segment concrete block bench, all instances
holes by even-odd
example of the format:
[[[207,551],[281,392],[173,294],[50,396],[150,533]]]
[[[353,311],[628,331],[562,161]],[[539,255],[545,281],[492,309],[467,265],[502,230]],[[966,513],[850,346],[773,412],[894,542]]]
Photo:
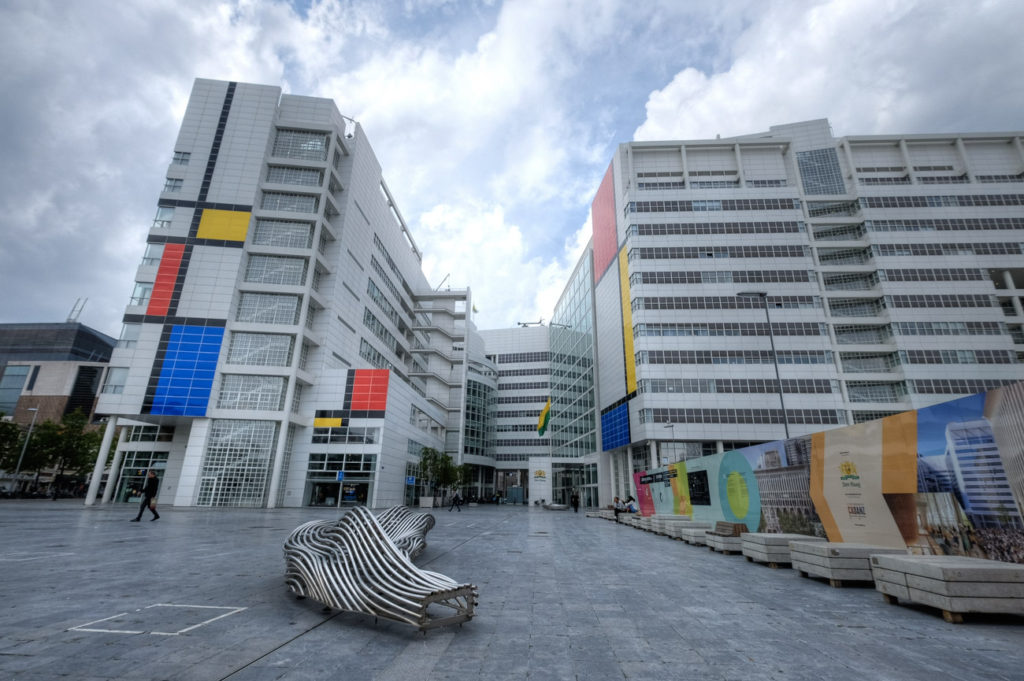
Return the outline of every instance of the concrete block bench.
[[[946,622],[962,623],[964,613],[991,613],[1024,615],[1024,565],[984,559],[954,556],[872,555],[870,561],[876,589],[881,592],[888,603],[895,604],[901,601],[917,603],[940,609]]]
[[[652,523],[653,531],[660,534],[671,536],[674,527],[679,523],[684,523],[691,522],[690,516],[682,515],[654,515]]]
[[[714,530],[705,530],[705,542],[710,550],[720,552],[726,555],[740,552],[742,541],[740,535],[747,530],[746,524],[720,521],[715,524]]]
[[[867,544],[818,541],[806,541],[802,540],[789,542],[792,567],[804,577],[813,576],[828,579],[831,587],[838,588],[842,587],[844,582],[873,582],[870,560],[870,555],[877,554],[907,555],[906,549],[879,546]]]
[[[741,551],[748,561],[763,563],[775,569],[782,565],[787,565],[791,563],[789,543],[794,540],[800,540],[810,542],[822,542],[826,540],[807,535],[788,533],[755,533],[743,532],[741,536]]]
[[[706,545],[706,532],[712,528],[708,525],[705,527],[684,527],[677,529],[676,533],[681,540],[689,544],[698,545]]]
[[[671,522],[666,524],[665,536],[678,540],[687,541],[687,537],[684,537],[683,532],[689,530],[700,530],[701,545],[704,543],[703,531],[713,528],[711,523],[699,521],[686,520],[688,521],[679,521]],[[692,540],[687,543],[694,543]]]

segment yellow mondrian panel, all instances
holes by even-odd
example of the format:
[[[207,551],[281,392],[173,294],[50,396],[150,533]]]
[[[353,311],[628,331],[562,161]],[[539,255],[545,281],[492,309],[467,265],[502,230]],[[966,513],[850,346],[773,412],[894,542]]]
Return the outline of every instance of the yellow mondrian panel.
[[[623,327],[624,355],[626,375],[626,388],[628,394],[637,391],[635,359],[632,327],[631,304],[627,253],[624,247],[619,252],[619,263],[620,285]]]
[[[200,222],[197,234],[197,238],[226,240],[233,241],[244,241],[246,237],[251,215],[251,212],[231,211],[212,209],[204,209]]]
[[[322,428],[341,427],[343,424],[343,418],[314,418],[314,428]]]

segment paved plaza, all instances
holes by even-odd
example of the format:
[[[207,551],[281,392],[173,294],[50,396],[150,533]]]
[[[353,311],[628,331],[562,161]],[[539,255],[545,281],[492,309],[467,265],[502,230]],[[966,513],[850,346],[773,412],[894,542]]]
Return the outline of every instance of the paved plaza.
[[[0,679],[148,679],[257,681],[315,679],[382,681],[437,679],[665,680],[867,680],[1024,680],[1024,617],[973,616],[960,626],[946,623],[935,609],[887,605],[873,588],[833,588],[784,568],[776,570],[597,518],[524,506],[481,506],[454,513],[435,508],[437,526],[427,535],[428,547],[416,564],[479,587],[477,616],[463,626],[420,632],[408,626],[350,613],[325,612],[312,600],[299,601],[283,585],[282,541],[294,527],[308,520],[337,518],[337,511],[317,509],[235,510],[162,509],[160,521],[131,523],[135,506],[83,507],[80,501],[0,501]]]

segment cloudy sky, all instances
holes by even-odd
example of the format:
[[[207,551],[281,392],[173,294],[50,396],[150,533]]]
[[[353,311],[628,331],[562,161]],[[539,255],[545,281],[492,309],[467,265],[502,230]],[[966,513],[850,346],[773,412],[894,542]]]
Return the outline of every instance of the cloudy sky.
[[[333,98],[342,112],[361,122],[382,163],[388,184],[424,255],[424,268],[431,282],[473,287],[480,329],[547,318],[589,232],[589,204],[617,144],[634,139],[703,138],[759,132],[774,124],[828,117],[836,134],[1018,130],[1024,127],[1024,4],[1018,0],[689,1],[685,0],[367,0],[235,0],[6,0],[0,4],[0,322],[64,321],[78,298],[89,298],[79,320],[116,337],[194,77],[280,84],[287,92]]]

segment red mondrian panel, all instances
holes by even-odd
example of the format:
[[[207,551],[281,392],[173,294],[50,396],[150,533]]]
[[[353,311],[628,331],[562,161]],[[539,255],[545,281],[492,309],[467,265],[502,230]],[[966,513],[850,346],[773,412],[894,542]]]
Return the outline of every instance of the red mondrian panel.
[[[617,226],[617,214],[615,204],[615,194],[614,161],[609,166],[592,203],[592,220],[594,265],[593,278],[596,283],[601,277],[614,259],[619,250]]]
[[[355,371],[350,409],[357,410],[386,411],[388,383],[390,374],[389,370],[373,370],[361,369]]]
[[[174,290],[185,246],[181,244],[166,244],[163,252],[147,310],[147,315],[157,315],[162,316],[166,315],[173,296]]]

